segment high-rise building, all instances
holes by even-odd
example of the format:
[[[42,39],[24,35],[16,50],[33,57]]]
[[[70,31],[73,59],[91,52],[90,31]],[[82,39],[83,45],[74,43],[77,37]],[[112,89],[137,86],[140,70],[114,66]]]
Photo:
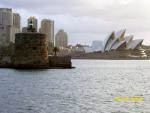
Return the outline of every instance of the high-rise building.
[[[23,27],[22,30],[23,33],[27,33],[28,31],[27,32],[27,27]]]
[[[0,25],[5,25],[9,26],[12,25],[13,21],[12,23],[12,9],[6,8],[0,8]]]
[[[20,22],[21,18],[19,14],[17,13],[13,13],[13,26],[20,29],[20,25],[21,23]]]
[[[55,45],[54,44],[54,21],[47,19],[43,19],[41,22],[41,27],[39,31],[39,32],[43,33],[47,35],[49,44]]]
[[[37,33],[38,29],[38,20],[34,17],[29,17],[28,20],[28,27],[29,25],[32,21],[33,27]]]
[[[68,45],[68,36],[66,32],[63,31],[65,30],[60,29],[62,30],[59,30],[55,37],[55,46],[60,47],[67,47]]]
[[[21,23],[20,22],[21,18],[20,20],[20,15],[17,13],[13,13],[13,25],[11,31],[11,36],[10,41],[14,43],[15,43],[15,34],[20,32],[21,31],[20,27]]]
[[[6,8],[0,8],[0,46],[8,46],[10,42],[13,42],[14,44],[15,40],[15,34],[20,32],[20,15],[18,13],[14,13],[13,14],[12,9]]]
[[[12,9],[6,8],[0,8],[0,46],[6,46],[10,43],[11,31],[13,24],[13,18]]]

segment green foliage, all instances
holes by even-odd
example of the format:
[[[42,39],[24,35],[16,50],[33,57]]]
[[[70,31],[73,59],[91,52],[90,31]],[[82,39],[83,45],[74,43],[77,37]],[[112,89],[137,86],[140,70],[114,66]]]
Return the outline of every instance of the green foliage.
[[[59,48],[57,47],[55,47],[53,48],[54,56],[57,56],[57,52],[59,52]]]

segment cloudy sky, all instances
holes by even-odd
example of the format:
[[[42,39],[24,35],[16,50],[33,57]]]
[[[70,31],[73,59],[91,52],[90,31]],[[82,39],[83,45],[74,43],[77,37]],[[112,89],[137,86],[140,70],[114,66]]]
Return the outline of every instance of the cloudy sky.
[[[55,21],[55,31],[56,33],[59,29],[63,29],[68,33],[69,37],[69,43],[72,44],[80,43],[85,44],[89,44],[94,40],[104,40],[110,33],[110,32],[114,30],[117,31],[125,28],[127,31],[127,35],[130,34],[134,35],[135,39],[145,39],[144,44],[150,44],[150,0],[0,0],[0,7],[4,7],[13,8],[13,11],[16,12],[20,13],[22,20],[22,26],[26,26],[26,21],[29,16],[36,16],[39,20],[39,22],[42,18],[46,18],[51,19]]]

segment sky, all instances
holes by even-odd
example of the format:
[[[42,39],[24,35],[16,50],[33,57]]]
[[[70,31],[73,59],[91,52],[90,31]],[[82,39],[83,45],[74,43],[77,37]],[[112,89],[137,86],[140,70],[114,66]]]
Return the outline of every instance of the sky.
[[[134,39],[144,39],[144,44],[149,45],[150,45],[150,0],[0,0],[0,7],[11,8],[14,10],[12,11],[19,13],[21,16],[22,27],[27,26],[27,18],[31,16],[35,16],[39,21],[39,25],[42,18],[43,19],[49,19],[54,20],[55,24],[55,33],[60,29],[64,29],[68,34],[69,39],[69,43],[74,45],[78,43],[83,44],[91,44],[93,40],[98,40],[102,41],[113,31],[118,31],[124,29],[126,29],[126,34],[129,35],[134,35]]]

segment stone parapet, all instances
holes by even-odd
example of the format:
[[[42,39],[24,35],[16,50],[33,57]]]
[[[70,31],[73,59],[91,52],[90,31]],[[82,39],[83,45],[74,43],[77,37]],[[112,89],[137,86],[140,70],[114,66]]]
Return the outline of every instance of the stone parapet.
[[[48,43],[47,38],[45,34],[37,33],[18,33],[16,34],[15,45],[15,49],[14,56],[12,60],[13,65],[18,68],[21,67],[21,68],[25,67],[32,68],[36,67],[39,68],[44,66],[44,67],[48,65]]]

